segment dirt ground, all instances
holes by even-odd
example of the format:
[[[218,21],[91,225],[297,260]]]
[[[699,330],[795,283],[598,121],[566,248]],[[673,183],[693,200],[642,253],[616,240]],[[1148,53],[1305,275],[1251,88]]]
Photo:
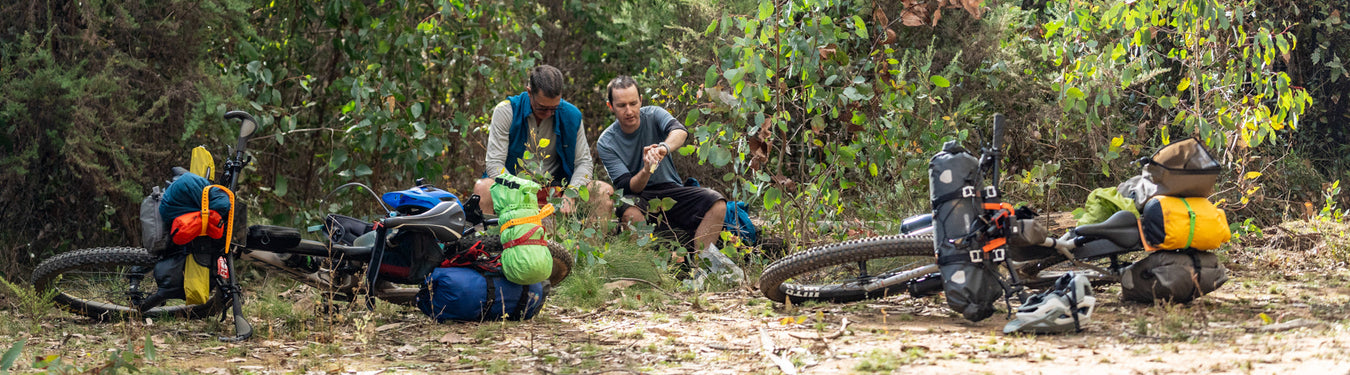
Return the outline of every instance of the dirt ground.
[[[274,300],[249,302],[247,314],[258,328],[253,340],[236,344],[220,343],[214,336],[231,332],[218,320],[92,323],[64,313],[34,318],[11,300],[0,313],[0,352],[22,339],[28,343],[12,370],[18,373],[33,372],[32,360],[62,356],[69,370],[87,371],[119,366],[151,371],[221,374],[531,373],[556,374],[647,373],[915,373],[919,374],[1028,373],[1154,374],[1171,373],[1350,374],[1350,268],[1325,259],[1344,259],[1345,246],[1293,229],[1221,254],[1231,271],[1228,284],[1189,305],[1151,305],[1120,301],[1119,285],[1096,289],[1098,306],[1082,332],[1057,335],[1002,335],[1007,319],[1003,313],[973,324],[952,313],[940,296],[919,299],[903,296],[845,304],[775,305],[750,288],[721,293],[674,295],[632,283],[618,283],[602,290],[609,302],[596,309],[565,308],[550,305],[534,321],[436,324],[411,307],[384,306],[374,312],[346,311],[314,317],[315,306],[301,286],[278,292]],[[125,363],[108,360],[115,357],[131,359]]]
[[[0,341],[28,338],[27,358],[55,354],[96,365],[103,352],[130,345],[143,354],[146,334],[157,353],[142,366],[177,372],[223,374],[318,373],[343,374],[468,372],[473,373],[890,373],[1269,373],[1350,374],[1350,273],[1341,272],[1280,275],[1237,274],[1225,287],[1187,306],[1158,306],[1119,302],[1118,286],[1097,290],[1100,304],[1083,332],[1060,335],[1003,335],[1000,330],[1007,321],[1002,314],[974,324],[953,316],[938,297],[915,299],[905,296],[849,304],[775,305],[749,290],[703,295],[656,308],[625,309],[613,304],[592,312],[551,308],[531,322],[435,324],[410,308],[393,312],[393,321],[373,327],[356,318],[342,329],[312,333],[302,340],[275,337],[264,328],[252,341],[224,345],[202,330],[226,333],[224,326],[211,321],[94,324],[64,315],[43,324],[38,332],[14,332],[0,336]],[[32,369],[21,359],[17,373]],[[617,290],[615,295],[641,292]]]

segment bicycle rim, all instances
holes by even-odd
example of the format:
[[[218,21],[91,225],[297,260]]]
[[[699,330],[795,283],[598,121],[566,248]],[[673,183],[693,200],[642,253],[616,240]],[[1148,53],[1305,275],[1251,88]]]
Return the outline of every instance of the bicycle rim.
[[[139,248],[116,247],[87,249],[64,253],[45,261],[35,270],[33,280],[36,290],[56,290],[53,301],[67,311],[102,321],[122,319],[133,313],[132,299],[152,296],[157,290],[153,269],[158,258]],[[184,305],[182,300],[170,300],[164,305],[139,314],[149,317],[159,317],[178,316],[188,318],[198,318],[213,314],[223,307],[222,296],[213,289],[213,295],[203,305]]]
[[[821,246],[791,255],[771,264],[762,275],[760,281],[761,292],[769,299],[780,302],[787,300],[795,302],[810,300],[834,302],[847,302],[865,299],[879,298],[904,292],[907,284],[901,280],[884,287],[868,290],[864,286],[874,281],[906,272],[917,278],[927,272],[920,272],[934,263],[932,239],[930,235],[915,236],[890,236],[869,238]]]

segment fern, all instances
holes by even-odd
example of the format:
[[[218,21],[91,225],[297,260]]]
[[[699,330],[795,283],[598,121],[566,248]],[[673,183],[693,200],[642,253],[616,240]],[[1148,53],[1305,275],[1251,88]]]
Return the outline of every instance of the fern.
[[[52,301],[57,293],[55,289],[51,289],[39,292],[31,286],[13,284],[0,275],[0,284],[4,285],[7,292],[12,298],[11,304],[19,311],[32,319],[34,323],[40,322],[56,308]]]

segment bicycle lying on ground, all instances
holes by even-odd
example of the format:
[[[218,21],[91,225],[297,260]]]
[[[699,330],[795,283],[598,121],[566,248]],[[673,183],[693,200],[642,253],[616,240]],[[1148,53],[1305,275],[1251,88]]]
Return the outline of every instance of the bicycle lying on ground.
[[[972,259],[980,257],[1002,264],[1010,281],[1005,288],[1009,295],[1023,294],[1027,288],[1036,289],[1049,287],[1067,270],[1087,274],[1095,286],[1119,282],[1123,270],[1132,263],[1121,259],[1132,253],[1144,251],[1136,215],[1128,211],[1117,212],[1102,223],[1079,226],[1058,238],[1049,237],[1043,227],[1033,228],[1016,223],[1035,216],[1032,212],[998,202],[998,167],[1003,130],[1003,116],[995,114],[993,137],[990,147],[983,149],[979,164],[980,176],[989,176],[985,204],[981,214],[975,219],[969,240],[981,245],[986,255],[971,253]],[[901,227],[901,234],[861,239],[819,246],[787,256],[769,265],[760,278],[760,290],[769,299],[779,302],[812,300],[834,302],[847,302],[907,293],[917,298],[937,294],[943,290],[943,281],[935,262],[934,219],[932,213],[906,218]],[[1022,241],[1011,240],[1012,236],[1021,237]]]
[[[316,288],[328,298],[353,301],[360,293],[396,304],[413,304],[420,280],[400,280],[396,278],[377,278],[372,259],[382,259],[388,248],[391,232],[399,230],[422,230],[433,234],[446,257],[464,253],[472,248],[488,254],[498,254],[503,250],[499,236],[482,234],[477,228],[496,225],[496,219],[484,219],[478,209],[477,196],[472,196],[462,205],[455,199],[445,200],[422,212],[382,218],[372,223],[375,242],[367,244],[343,243],[328,236],[322,241],[303,239],[291,247],[265,249],[238,241],[232,243],[222,257],[222,269],[211,276],[211,293],[206,303],[194,305],[176,304],[140,310],[141,302],[155,293],[157,286],[153,271],[160,258],[141,247],[102,247],[65,252],[43,261],[33,272],[32,283],[39,290],[55,289],[54,302],[67,311],[102,321],[123,319],[136,314],[148,317],[176,316],[194,319],[220,314],[233,302],[237,336],[221,340],[232,341],[247,339],[252,327],[241,317],[241,290],[237,285],[234,260],[241,259],[282,273],[300,282]],[[223,167],[221,181],[232,190],[236,187],[242,170],[252,159],[245,154],[246,143],[258,125],[253,117],[243,111],[231,111],[224,116],[226,120],[238,119],[242,122],[237,145]],[[569,275],[573,263],[573,255],[550,240],[547,246],[553,258],[553,270],[548,280],[555,286]],[[231,219],[240,230],[244,216],[241,212]]]

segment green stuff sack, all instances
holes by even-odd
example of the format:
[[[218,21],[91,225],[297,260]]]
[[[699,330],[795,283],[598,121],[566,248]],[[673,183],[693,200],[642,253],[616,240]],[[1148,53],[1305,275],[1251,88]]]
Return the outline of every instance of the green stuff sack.
[[[490,189],[494,210],[498,213],[501,230],[500,237],[504,250],[500,259],[502,266],[502,274],[511,282],[522,285],[534,284],[548,279],[552,271],[553,262],[545,237],[545,231],[541,224],[542,218],[552,214],[554,209],[552,205],[547,205],[541,210],[538,203],[537,193],[542,186],[534,182],[508,174],[502,174],[495,178],[495,183]]]
[[[1075,210],[1073,214],[1079,226],[1104,222],[1118,211],[1130,211],[1138,216],[1139,214],[1133,200],[1124,196],[1119,192],[1117,187],[1109,187],[1107,188],[1100,188],[1092,191],[1087,198],[1084,207],[1080,210]]]

